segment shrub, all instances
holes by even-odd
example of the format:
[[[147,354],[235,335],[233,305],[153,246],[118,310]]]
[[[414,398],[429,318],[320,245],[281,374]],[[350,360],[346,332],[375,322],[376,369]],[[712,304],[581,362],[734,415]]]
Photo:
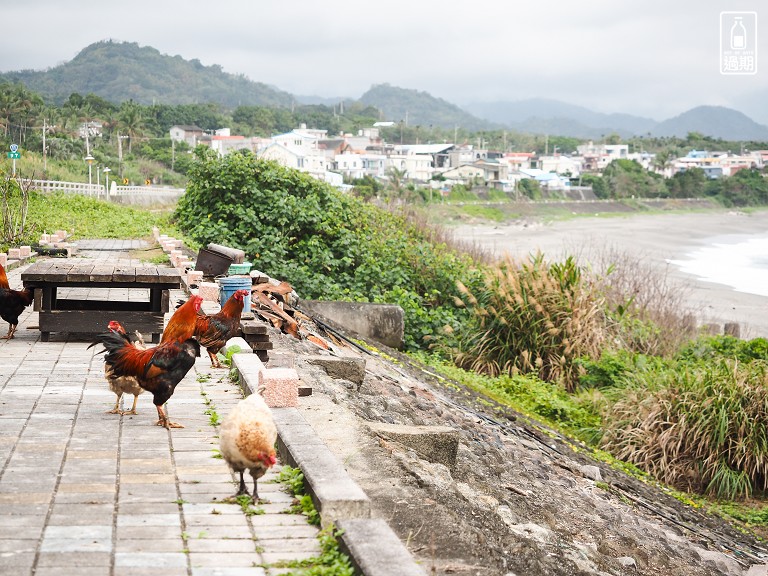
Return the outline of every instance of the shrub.
[[[273,277],[287,280],[303,298],[393,303],[402,306],[406,313],[406,343],[410,349],[425,346],[424,338],[433,335],[444,323],[456,328],[465,312],[455,306],[456,278],[471,283],[472,262],[443,243],[431,241],[435,237],[401,215],[391,213],[338,191],[305,173],[283,167],[274,162],[255,158],[250,152],[232,153],[220,158],[214,151],[197,148],[198,162],[190,172],[190,184],[176,211],[179,227],[201,245],[216,242],[244,250],[256,267]],[[423,309],[427,314],[412,314]]]
[[[725,358],[718,358],[707,363],[675,362],[665,369],[638,375],[637,382],[624,398],[614,404],[606,418],[603,447],[619,458],[629,461],[668,484],[725,498],[747,497],[755,490],[764,490],[768,485],[768,439],[765,434],[765,422],[768,417],[768,364],[759,360],[747,363]]]
[[[472,314],[472,321],[459,342],[459,352],[454,356],[458,365],[489,375],[524,373],[536,373],[542,380],[562,382],[567,390],[573,390],[578,380],[579,368],[576,360],[581,357],[598,358],[605,337],[603,303],[571,256],[561,263],[548,264],[540,253],[520,263],[509,258],[487,271],[483,286],[473,292],[462,286],[465,302]]]

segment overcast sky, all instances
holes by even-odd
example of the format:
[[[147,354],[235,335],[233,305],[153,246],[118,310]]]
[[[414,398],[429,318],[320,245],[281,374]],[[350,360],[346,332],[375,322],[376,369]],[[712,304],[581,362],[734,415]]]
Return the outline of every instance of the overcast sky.
[[[724,105],[743,111],[762,123],[768,122],[768,4],[761,2],[647,0],[643,2],[585,0],[452,2],[448,0],[325,0],[222,0],[210,1],[0,0],[0,72],[25,69],[43,70],[73,59],[86,45],[109,39],[153,47],[165,54],[222,66],[225,72],[241,74],[297,95],[359,97],[374,84],[384,83],[426,92],[459,105],[479,101],[518,100],[535,97],[551,98],[585,106],[600,112],[624,112],[662,120],[699,105]],[[720,75],[720,13],[721,11],[757,11],[757,75]]]

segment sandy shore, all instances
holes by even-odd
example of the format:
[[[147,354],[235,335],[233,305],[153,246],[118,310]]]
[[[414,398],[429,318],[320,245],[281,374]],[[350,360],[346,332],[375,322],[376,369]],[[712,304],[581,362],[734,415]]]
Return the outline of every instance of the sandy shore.
[[[549,223],[528,221],[496,225],[462,225],[453,229],[456,237],[490,250],[499,255],[507,253],[518,258],[537,251],[542,251],[551,262],[572,253],[581,259],[609,250],[634,256],[663,270],[684,288],[689,297],[690,309],[696,312],[701,323],[715,323],[736,322],[740,324],[742,337],[768,337],[768,297],[736,291],[728,286],[704,281],[681,271],[669,261],[684,260],[695,250],[716,243],[736,243],[757,235],[768,235],[768,210],[749,213],[723,210],[710,212],[579,218]]]

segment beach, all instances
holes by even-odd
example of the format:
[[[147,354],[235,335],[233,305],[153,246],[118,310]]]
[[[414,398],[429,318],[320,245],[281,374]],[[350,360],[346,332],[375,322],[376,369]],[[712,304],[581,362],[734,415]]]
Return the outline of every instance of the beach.
[[[735,289],[728,284],[702,280],[702,276],[685,272],[682,264],[698,257],[713,245],[738,246],[757,237],[768,238],[768,210],[746,212],[725,209],[702,212],[640,214],[605,217],[580,217],[562,221],[542,222],[532,219],[499,224],[462,224],[452,229],[456,238],[483,248],[499,256],[507,254],[519,259],[538,251],[543,253],[548,261],[558,261],[572,254],[581,262],[586,262],[600,253],[624,254],[657,268],[684,291],[690,311],[696,315],[700,324],[739,323],[742,338],[768,337],[768,296]],[[723,265],[713,261],[711,267]],[[756,280],[760,271],[755,268]],[[768,294],[767,285],[762,294]]]

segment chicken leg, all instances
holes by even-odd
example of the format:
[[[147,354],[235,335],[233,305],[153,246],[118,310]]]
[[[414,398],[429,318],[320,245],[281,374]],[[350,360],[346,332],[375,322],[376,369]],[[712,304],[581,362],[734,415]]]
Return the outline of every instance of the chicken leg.
[[[209,356],[211,361],[211,366],[214,368],[221,368],[223,367],[218,358],[217,354],[210,351],[208,351]]]
[[[17,327],[17,325],[13,325],[9,324],[9,330],[6,336],[0,337],[0,339],[7,339],[9,340],[13,338]]]
[[[185,428],[182,424],[169,421],[168,417],[160,404],[156,406],[157,410],[159,419],[156,423],[157,426],[162,426],[168,429],[175,428]]]
[[[138,394],[137,396],[135,393],[132,406],[130,410],[121,412],[122,415],[137,415],[136,407],[138,398]]]

